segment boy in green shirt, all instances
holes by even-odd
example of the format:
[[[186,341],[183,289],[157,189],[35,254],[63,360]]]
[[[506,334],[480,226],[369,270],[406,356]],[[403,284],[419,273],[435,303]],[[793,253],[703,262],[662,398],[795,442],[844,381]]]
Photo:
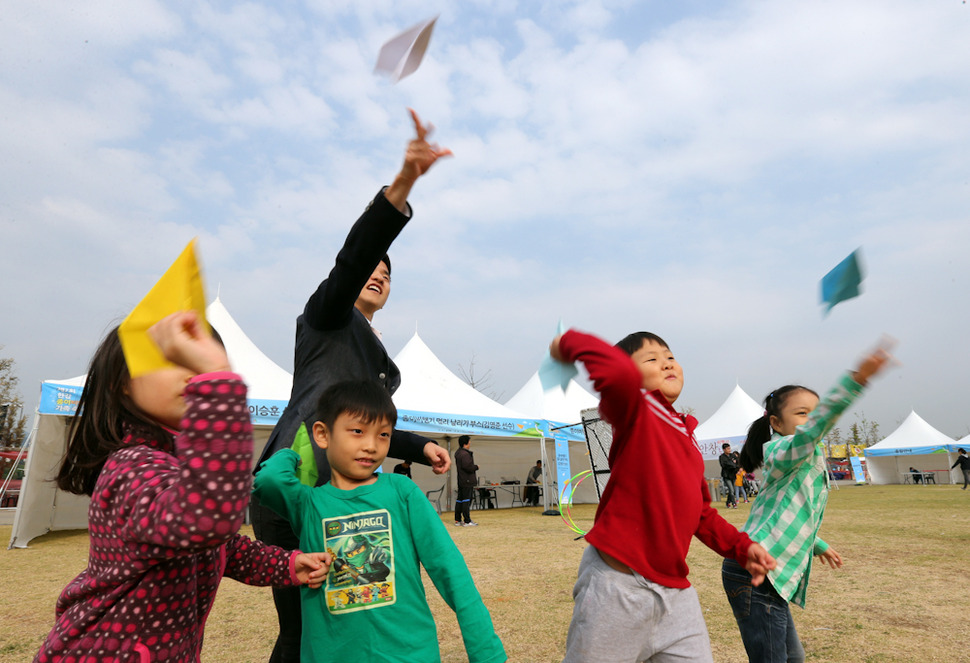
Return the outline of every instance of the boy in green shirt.
[[[371,660],[413,662],[440,661],[436,627],[428,605],[420,573],[422,564],[445,601],[456,613],[470,663],[500,663],[508,658],[464,561],[433,507],[415,483],[400,475],[376,473],[387,453],[397,412],[386,390],[371,381],[337,383],[324,391],[319,400],[312,433],[315,444],[324,449],[331,467],[331,481],[317,488],[302,484],[296,473],[300,455],[291,449],[281,450],[264,463],[255,476],[254,493],[260,501],[290,521],[304,549],[327,550],[333,558],[325,586],[318,590],[301,589],[303,624],[300,660],[309,662]]]

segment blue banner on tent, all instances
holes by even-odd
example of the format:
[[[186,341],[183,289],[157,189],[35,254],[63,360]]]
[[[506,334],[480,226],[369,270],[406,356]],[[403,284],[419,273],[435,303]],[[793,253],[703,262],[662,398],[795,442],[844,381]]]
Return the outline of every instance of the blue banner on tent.
[[[38,409],[41,414],[51,414],[67,416],[72,416],[76,413],[83,386],[61,384],[45,382],[42,386]],[[248,405],[253,425],[276,425],[288,401],[284,400],[249,399]]]
[[[41,395],[38,409],[41,414],[52,414],[68,416],[72,416],[76,411],[79,399],[83,390],[82,386],[46,383],[42,383]]]
[[[285,400],[272,400],[262,399],[258,400],[248,399],[248,405],[253,425],[270,425],[275,426],[288,402]]]
[[[725,443],[731,444],[732,451],[740,451],[746,438],[746,435],[697,440],[697,444],[704,460],[713,460],[718,458],[723,452],[722,445]]]
[[[417,432],[459,434],[510,437],[521,437],[535,439],[543,437],[541,421],[522,419],[510,419],[478,416],[398,410],[397,429]]]
[[[937,445],[914,448],[896,448],[880,449],[866,448],[864,452],[866,456],[891,456],[920,455],[942,453],[946,453],[948,449],[951,445],[941,444]]]

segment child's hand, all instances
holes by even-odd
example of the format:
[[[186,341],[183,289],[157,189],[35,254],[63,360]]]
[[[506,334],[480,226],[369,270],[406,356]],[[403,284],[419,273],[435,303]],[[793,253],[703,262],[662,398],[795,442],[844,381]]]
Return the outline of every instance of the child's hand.
[[[748,548],[747,555],[747,561],[744,568],[752,575],[752,586],[759,586],[763,581],[768,570],[776,568],[776,561],[760,544],[754,543]]]
[[[865,386],[869,379],[885,369],[888,365],[894,361],[891,351],[895,344],[895,339],[885,336],[880,342],[876,350],[861,360],[859,365],[853,375],[853,379],[861,386]]]
[[[324,582],[329,571],[332,560],[332,556],[326,552],[321,553],[302,553],[297,556],[295,560],[295,572],[301,583],[313,589],[319,588]]]
[[[817,556],[821,562],[826,563],[833,569],[841,568],[843,563],[840,554],[830,547],[824,553],[817,555]]]
[[[226,370],[231,370],[225,350],[207,331],[195,311],[181,311],[167,316],[148,329],[148,333],[166,359],[176,365],[187,369],[197,374]]]
[[[568,363],[564,358],[561,353],[560,346],[560,342],[562,335],[557,335],[553,340],[550,345],[549,350],[551,356],[554,360],[565,363]]]

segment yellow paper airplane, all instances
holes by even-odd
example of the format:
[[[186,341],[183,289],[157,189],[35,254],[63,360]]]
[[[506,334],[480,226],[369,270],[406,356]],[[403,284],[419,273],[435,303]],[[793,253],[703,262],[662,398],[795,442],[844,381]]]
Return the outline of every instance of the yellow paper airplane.
[[[205,319],[205,297],[201,271],[195,252],[196,239],[193,239],[172,265],[119,326],[119,335],[130,376],[135,377],[172,366],[164,357],[147,331],[155,323],[173,313],[190,309],[196,311],[208,331],[210,327]]]

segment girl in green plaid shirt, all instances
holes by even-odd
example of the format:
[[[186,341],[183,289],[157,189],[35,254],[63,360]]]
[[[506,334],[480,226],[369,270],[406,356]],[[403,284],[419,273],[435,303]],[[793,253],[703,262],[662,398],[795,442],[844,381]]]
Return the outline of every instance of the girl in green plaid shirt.
[[[787,385],[772,392],[765,400],[765,415],[751,424],[740,458],[744,472],[751,472],[764,464],[764,484],[742,529],[755,541],[762,544],[777,561],[776,568],[768,572],[765,582],[757,587],[752,586],[750,574],[734,561],[727,558],[722,567],[722,580],[751,663],[794,663],[804,661],[805,654],[793,623],[789,601],[803,607],[813,555],[834,568],[842,567],[841,556],[818,536],[829,487],[822,440],[844,410],[853,403],[869,380],[886,366],[891,357],[886,350],[880,349],[864,358],[855,372],[843,375],[833,389],[821,400],[815,392],[803,386]]]

